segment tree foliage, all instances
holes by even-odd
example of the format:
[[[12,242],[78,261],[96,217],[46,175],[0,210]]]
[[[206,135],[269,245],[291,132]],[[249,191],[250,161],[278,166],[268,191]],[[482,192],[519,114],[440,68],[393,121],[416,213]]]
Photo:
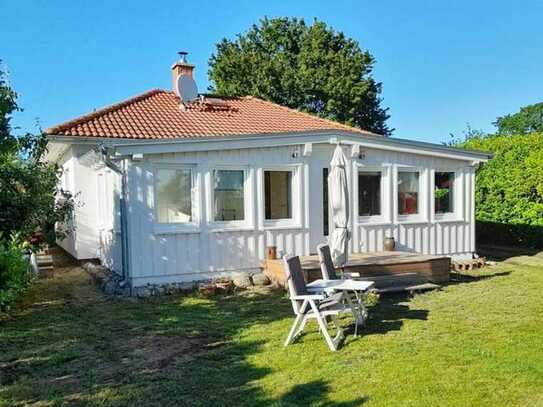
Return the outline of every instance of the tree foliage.
[[[37,135],[28,133],[20,136],[14,135],[11,124],[12,114],[20,109],[17,104],[17,95],[6,81],[4,73],[0,70],[0,229],[0,236],[8,237],[16,232],[22,239],[26,239],[38,230],[46,233],[50,239],[54,240],[56,234],[62,235],[69,230],[59,228],[55,233],[54,226],[58,221],[60,225],[66,224],[73,208],[73,198],[70,193],[59,188],[60,169],[54,164],[49,163],[44,160],[47,142],[45,135],[41,134]]]
[[[235,40],[223,39],[210,59],[209,76],[212,82],[211,91],[224,95],[236,96],[251,95],[293,108],[316,114],[322,117],[389,136],[392,131],[386,124],[389,109],[380,107],[382,84],[375,81],[372,75],[374,59],[370,53],[361,49],[358,42],[329,27],[323,22],[315,20],[312,25],[307,25],[303,19],[289,18],[263,18],[258,25],[254,25],[244,34],[238,34]]]
[[[530,105],[521,108],[519,112],[503,116],[497,118],[496,122],[494,123],[497,128],[497,133],[506,135],[523,134],[528,134],[534,132],[543,133],[543,103],[536,104]]]

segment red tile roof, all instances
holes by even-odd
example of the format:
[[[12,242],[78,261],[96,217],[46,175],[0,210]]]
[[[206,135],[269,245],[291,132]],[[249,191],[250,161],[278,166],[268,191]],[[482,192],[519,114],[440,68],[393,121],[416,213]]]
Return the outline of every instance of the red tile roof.
[[[179,99],[173,92],[155,89],[117,104],[96,111],[48,129],[45,133],[53,135],[139,139],[187,138],[198,137],[303,132],[330,130],[349,131],[369,135],[375,134],[288,108],[253,97],[204,97],[188,106],[185,110],[181,109]]]

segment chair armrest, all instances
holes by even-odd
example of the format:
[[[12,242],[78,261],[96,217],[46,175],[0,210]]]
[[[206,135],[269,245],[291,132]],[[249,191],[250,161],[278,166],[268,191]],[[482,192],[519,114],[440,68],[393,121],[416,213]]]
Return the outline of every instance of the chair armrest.
[[[356,278],[360,277],[360,273],[356,272],[346,272],[342,274],[347,278]]]
[[[323,300],[327,298],[325,295],[319,294],[310,294],[308,295],[299,295],[291,297],[291,299],[296,300]]]

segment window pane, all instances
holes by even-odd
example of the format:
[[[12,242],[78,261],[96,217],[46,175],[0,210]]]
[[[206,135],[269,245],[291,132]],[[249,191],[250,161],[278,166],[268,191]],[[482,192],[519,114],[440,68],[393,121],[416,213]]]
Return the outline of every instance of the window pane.
[[[401,215],[417,214],[418,212],[419,177],[419,172],[398,172],[398,213]]]
[[[435,213],[450,213],[454,212],[454,201],[453,197],[454,185],[454,172],[435,172],[435,189],[434,193],[435,199]]]
[[[381,215],[381,172],[359,172],[358,177],[358,208],[359,216],[366,216]]]
[[[177,223],[190,222],[192,210],[191,205],[191,198],[192,178],[190,169],[158,169],[156,173],[156,193],[157,219],[159,223]]]
[[[225,221],[244,220],[244,170],[215,170],[214,175],[214,221]]]
[[[274,219],[291,219],[291,183],[292,173],[289,171],[265,171],[264,175],[265,181],[265,219],[269,220]]]

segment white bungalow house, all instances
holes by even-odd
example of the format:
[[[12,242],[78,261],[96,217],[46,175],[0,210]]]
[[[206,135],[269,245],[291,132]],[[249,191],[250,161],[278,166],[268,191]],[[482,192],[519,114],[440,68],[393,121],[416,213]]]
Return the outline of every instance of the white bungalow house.
[[[469,255],[475,251],[474,196],[475,169],[491,156],[486,153],[452,148],[440,145],[387,137],[319,118],[252,97],[223,97],[202,95],[186,100],[191,91],[193,66],[181,60],[173,66],[174,91],[154,90],[48,129],[49,159],[64,167],[62,187],[77,194],[79,203],[73,217],[75,232],[59,244],[76,259],[98,258],[105,265],[120,273],[131,286],[200,280],[236,271],[256,271],[264,258],[267,246],[276,246],[279,251],[301,255],[313,253],[317,244],[325,242],[333,227],[328,217],[327,173],[334,148],[339,142],[348,158],[348,182],[351,204],[349,252],[382,251],[384,237],[393,236],[399,249],[429,254]]]

